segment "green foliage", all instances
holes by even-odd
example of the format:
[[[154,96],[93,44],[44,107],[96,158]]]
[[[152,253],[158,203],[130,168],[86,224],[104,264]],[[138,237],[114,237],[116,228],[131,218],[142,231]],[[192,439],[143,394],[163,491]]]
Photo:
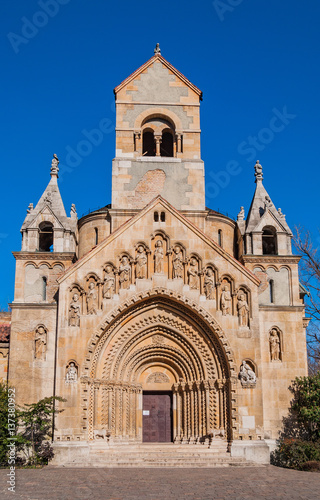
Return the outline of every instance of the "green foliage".
[[[293,395],[289,411],[288,417],[284,418],[284,428],[279,440],[277,449],[271,454],[271,463],[278,466],[292,468],[299,470],[317,470],[317,462],[320,469],[320,374],[319,372],[312,376],[296,378],[290,389]]]
[[[23,445],[21,448],[25,456],[25,464],[30,465],[47,464],[49,460],[53,458],[53,449],[49,440],[52,436],[52,429],[53,415],[61,411],[55,408],[55,401],[67,401],[59,397],[49,397],[43,399],[36,403],[26,405],[19,410],[18,416],[21,430],[18,436],[22,439]]]
[[[281,439],[277,448],[271,455],[271,463],[276,466],[295,469],[298,470],[305,470],[306,463],[314,462],[319,464],[319,470],[320,468],[320,442],[305,441],[294,439]],[[316,465],[314,465],[312,470],[316,470]],[[311,471],[311,468],[307,469]]]

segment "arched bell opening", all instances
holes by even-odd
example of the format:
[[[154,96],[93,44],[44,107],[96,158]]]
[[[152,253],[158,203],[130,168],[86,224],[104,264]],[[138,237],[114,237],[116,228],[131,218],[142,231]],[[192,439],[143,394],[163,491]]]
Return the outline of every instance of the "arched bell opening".
[[[171,296],[158,296],[136,299],[121,312],[112,315],[111,323],[104,321],[98,341],[96,333],[93,338],[88,357],[92,359],[82,373],[90,375],[86,379],[91,388],[83,394],[84,407],[88,407],[87,421],[89,439],[93,438],[95,428],[107,428],[114,441],[132,441],[141,442],[143,438],[143,401],[144,393],[155,391],[159,393],[170,393],[172,417],[172,440],[183,443],[195,443],[204,441],[217,430],[221,431],[220,435],[232,441],[232,426],[237,417],[231,401],[231,391],[235,390],[234,386],[235,375],[229,378],[235,369],[234,363],[229,359],[230,350],[225,351],[222,342],[223,336],[221,330],[214,320],[208,323],[208,314],[202,317],[202,311],[195,312],[197,306],[191,303],[187,305]],[[89,393],[89,403],[85,403]]]
[[[39,251],[42,252],[52,252],[53,250],[53,243],[54,239],[53,230],[53,224],[50,222],[45,221],[40,223],[39,228]]]
[[[155,156],[156,154],[156,148],[153,130],[149,129],[145,129],[143,132],[143,144],[142,155],[145,156]]]

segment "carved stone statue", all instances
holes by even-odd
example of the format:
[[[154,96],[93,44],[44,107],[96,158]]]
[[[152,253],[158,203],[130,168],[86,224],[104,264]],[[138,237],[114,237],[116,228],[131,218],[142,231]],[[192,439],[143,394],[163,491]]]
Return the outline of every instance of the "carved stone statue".
[[[138,250],[137,248],[136,264],[135,275],[136,273],[136,278],[139,279],[147,278],[147,255],[142,245],[139,245]]]
[[[241,206],[240,209],[240,211],[237,216],[237,221],[243,221],[245,216],[245,211],[243,206]]]
[[[284,219],[285,218],[285,214],[282,213],[282,209],[280,208],[278,209],[278,213],[281,219],[282,217]]]
[[[154,272],[157,273],[163,273],[164,271],[164,255],[163,244],[162,240],[157,240],[156,245],[155,243],[154,260]]]
[[[188,276],[188,283],[190,287],[190,289],[198,289],[199,287],[198,268],[198,263],[196,258],[192,257],[190,260],[190,264],[189,268],[187,272]]]
[[[65,381],[67,383],[73,383],[77,382],[77,369],[74,363],[72,361],[67,369]]]
[[[154,54],[161,54],[160,44],[158,43],[157,42],[156,47],[154,50]]]
[[[121,261],[119,268],[119,281],[121,289],[127,289],[130,287],[131,277],[131,267],[127,256],[122,256]]]
[[[241,383],[243,386],[252,385],[256,384],[256,374],[246,362],[244,359],[240,368],[239,376]]]
[[[255,166],[255,171],[256,183],[259,180],[263,180],[262,166],[259,162],[259,160],[257,160]]]
[[[221,299],[221,305],[222,315],[226,316],[227,315],[231,314],[231,296],[229,287],[226,285],[225,284],[222,288]]]
[[[76,208],[75,204],[72,204],[71,207],[70,216],[73,217],[77,216]]]
[[[44,360],[46,356],[47,344],[47,333],[44,327],[43,326],[39,326],[36,331],[35,344],[35,358],[37,359]]]
[[[272,202],[269,196],[267,194],[265,197],[265,208],[270,207],[272,204]]]
[[[111,299],[112,298],[115,291],[115,277],[113,269],[111,265],[107,265],[105,271],[105,279],[103,287],[103,297],[107,299]]]
[[[53,157],[51,165],[51,174],[57,175],[59,171],[58,164],[59,166],[59,161],[57,155],[55,154],[53,154]]]
[[[211,267],[208,267],[205,273],[204,284],[205,294],[207,299],[210,300],[214,300],[215,296],[215,290],[214,273]]]
[[[30,203],[27,209],[27,212],[28,214],[32,212],[34,208],[33,203]]]
[[[270,331],[269,341],[271,362],[272,361],[280,361],[280,341],[278,333],[276,329],[275,328]]]
[[[179,278],[183,278],[183,267],[182,258],[183,258],[181,250],[179,246],[176,246],[174,249],[173,262],[172,260],[173,266],[173,279]]]
[[[240,326],[245,327],[249,326],[249,307],[247,302],[245,293],[240,293],[238,297],[237,307],[238,311],[239,319],[239,324]]]
[[[47,192],[45,196],[43,201],[50,206],[51,206],[52,202],[52,196],[50,191],[48,192]]]
[[[80,324],[80,319],[81,309],[79,301],[79,295],[76,293],[74,293],[72,301],[69,307],[69,326],[79,326]]]
[[[87,297],[87,313],[90,314],[95,314],[97,313],[98,305],[98,296],[96,288],[96,284],[94,282],[90,282]]]

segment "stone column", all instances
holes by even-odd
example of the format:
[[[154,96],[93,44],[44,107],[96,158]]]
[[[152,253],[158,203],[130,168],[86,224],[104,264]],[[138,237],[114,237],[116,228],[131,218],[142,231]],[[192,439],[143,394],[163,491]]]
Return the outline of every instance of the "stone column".
[[[162,141],[162,136],[160,135],[155,135],[154,138],[155,138],[156,146],[156,156],[161,156],[160,150],[160,146]]]

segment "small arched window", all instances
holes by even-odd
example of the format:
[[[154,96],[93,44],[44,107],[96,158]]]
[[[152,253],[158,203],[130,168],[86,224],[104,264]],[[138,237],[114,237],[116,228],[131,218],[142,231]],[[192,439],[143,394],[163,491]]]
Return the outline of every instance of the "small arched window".
[[[42,278],[42,300],[45,301],[46,301],[47,295],[47,279],[44,275]]]
[[[98,228],[95,227],[94,229],[95,231],[95,245],[98,245]]]
[[[162,137],[162,141],[160,147],[160,155],[163,157],[172,157],[174,156],[173,151],[173,136],[171,132],[169,131],[163,131]]]
[[[158,222],[159,220],[159,214],[156,210],[156,212],[154,212],[154,222]]]
[[[270,303],[274,304],[274,280],[272,279],[270,279],[269,284]]]
[[[165,222],[165,212],[161,212],[160,218],[161,222]]]
[[[53,250],[53,224],[45,221],[40,224],[39,227],[40,232],[39,233],[39,251],[44,252],[52,252]]]
[[[156,154],[154,135],[153,131],[147,130],[146,129],[143,133],[143,156],[155,156]]]
[[[267,226],[263,229],[262,234],[262,249],[263,255],[276,255],[277,253],[277,238],[276,229],[271,226]]]
[[[223,234],[221,229],[219,229],[218,232],[218,242],[219,246],[221,246],[222,248],[223,244]]]

